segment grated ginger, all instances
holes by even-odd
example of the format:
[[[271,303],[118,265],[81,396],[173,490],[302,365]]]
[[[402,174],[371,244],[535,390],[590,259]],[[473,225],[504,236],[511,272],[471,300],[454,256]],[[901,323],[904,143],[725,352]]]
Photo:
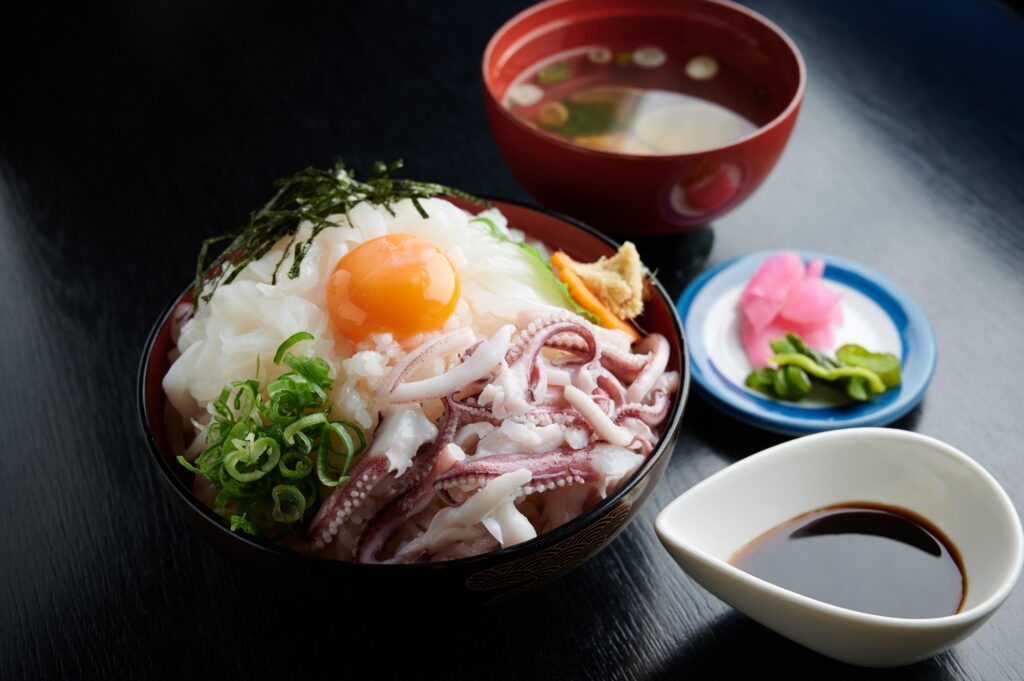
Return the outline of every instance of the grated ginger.
[[[645,283],[644,268],[635,245],[627,240],[613,257],[602,257],[594,263],[583,263],[573,262],[572,269],[583,281],[587,288],[596,296],[616,315],[623,319],[633,319],[642,313],[645,301],[649,296]]]

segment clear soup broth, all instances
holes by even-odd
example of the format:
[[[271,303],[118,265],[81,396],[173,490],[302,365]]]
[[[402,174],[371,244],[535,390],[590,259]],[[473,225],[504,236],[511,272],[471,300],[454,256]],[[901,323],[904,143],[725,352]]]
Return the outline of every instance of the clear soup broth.
[[[771,120],[777,112],[770,109],[768,91],[738,70],[705,54],[682,51],[673,52],[651,45],[632,48],[593,45],[558,53],[524,70],[507,90],[503,106],[526,123],[574,144],[605,151],[642,155],[669,155],[693,153],[724,146],[747,135]]]

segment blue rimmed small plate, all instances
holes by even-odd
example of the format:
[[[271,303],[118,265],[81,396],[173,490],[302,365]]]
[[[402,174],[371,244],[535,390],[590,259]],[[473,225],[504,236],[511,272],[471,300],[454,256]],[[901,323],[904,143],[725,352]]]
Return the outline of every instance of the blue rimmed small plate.
[[[776,252],[764,250],[731,260],[702,274],[690,284],[676,304],[689,341],[695,387],[714,404],[735,417],[757,427],[794,436],[848,427],[887,425],[904,415],[920,402],[935,370],[936,344],[930,325],[920,308],[894,284],[882,276],[848,260],[816,252],[798,252],[805,263],[817,258],[824,260],[824,285],[842,296],[844,323],[836,329],[835,347],[853,342],[875,352],[890,352],[901,358],[901,385],[868,402],[856,403],[826,386],[816,385],[811,394],[799,403],[772,399],[743,385],[751,367],[740,339],[738,302],[742,290],[764,260]]]

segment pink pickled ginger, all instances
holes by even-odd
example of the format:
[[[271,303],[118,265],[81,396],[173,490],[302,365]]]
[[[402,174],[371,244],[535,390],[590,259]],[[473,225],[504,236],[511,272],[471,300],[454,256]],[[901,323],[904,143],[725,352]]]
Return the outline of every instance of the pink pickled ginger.
[[[796,253],[784,252],[767,258],[750,280],[741,295],[739,305],[741,316],[741,334],[743,345],[752,365],[756,368],[764,367],[772,353],[768,342],[789,332],[797,334],[807,345],[820,350],[829,350],[834,342],[834,327],[842,324],[843,318],[839,295],[826,288],[822,281],[824,263],[818,258],[805,265]]]

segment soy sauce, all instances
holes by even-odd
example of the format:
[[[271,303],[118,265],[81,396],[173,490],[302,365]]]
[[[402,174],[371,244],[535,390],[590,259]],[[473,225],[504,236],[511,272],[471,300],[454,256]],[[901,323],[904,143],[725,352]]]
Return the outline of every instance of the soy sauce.
[[[939,529],[926,519],[904,508],[866,502],[848,502],[815,510],[796,517],[768,531],[739,550],[729,562],[746,572],[791,591],[844,608],[880,615],[908,618],[927,618],[955,614],[962,607],[967,591],[966,573],[958,550]]]

